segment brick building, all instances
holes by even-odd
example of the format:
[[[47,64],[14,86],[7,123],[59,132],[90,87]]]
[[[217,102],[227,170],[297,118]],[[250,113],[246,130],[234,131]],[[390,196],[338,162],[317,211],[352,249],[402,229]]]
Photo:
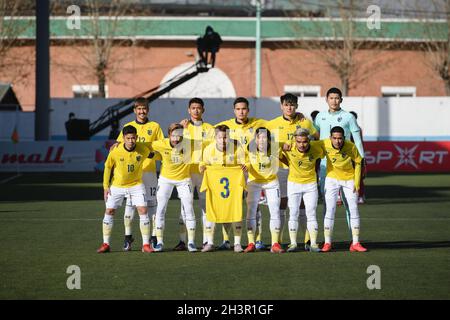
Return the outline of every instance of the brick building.
[[[193,64],[197,55],[196,40],[209,24],[219,33],[224,41],[217,56],[215,74],[205,75],[203,82],[215,88],[206,90],[204,97],[255,96],[255,17],[132,17],[128,16],[119,19],[111,54],[110,66],[106,71],[106,85],[107,97],[130,97],[158,85],[170,74],[182,69],[184,64]],[[432,70],[427,52],[422,45],[430,40],[428,33],[433,29],[433,41],[446,41],[448,32],[446,21],[434,21],[431,25],[410,19],[391,19],[381,20],[381,29],[368,29],[366,19],[354,19],[354,23],[358,45],[353,57],[356,67],[350,78],[348,96],[442,96],[446,94],[445,85],[436,72]],[[323,96],[330,86],[341,86],[341,81],[336,71],[325,61],[335,54],[334,49],[326,49],[327,43],[336,42],[342,39],[342,35],[334,35],[335,25],[342,25],[344,21],[325,18],[273,18],[263,17],[261,25],[262,49],[261,54],[262,96],[277,96],[288,90],[303,96]],[[81,29],[70,29],[67,25],[67,17],[51,17],[50,25],[51,39],[51,97],[95,96],[99,91],[91,63],[86,58],[92,47],[89,41],[92,36],[92,26],[87,18],[81,17]],[[34,111],[34,24],[32,18],[19,18],[18,22],[30,24],[20,35],[20,45],[14,47],[7,53],[10,59],[18,59],[17,70],[7,70],[0,74],[0,82],[12,82],[14,90],[25,111]],[[181,91],[171,96],[192,96],[192,90]],[[104,26],[111,24],[111,19],[102,18],[99,23]],[[221,91],[225,84],[234,88]]]

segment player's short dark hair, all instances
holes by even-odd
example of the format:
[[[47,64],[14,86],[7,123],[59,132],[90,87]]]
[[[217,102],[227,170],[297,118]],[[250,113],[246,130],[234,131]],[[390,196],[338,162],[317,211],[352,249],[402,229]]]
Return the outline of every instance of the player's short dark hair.
[[[168,130],[168,135],[170,136],[173,131],[178,129],[182,130],[184,129],[182,125],[178,123],[173,123],[169,125]]]
[[[318,115],[319,111],[315,110],[310,113],[312,114],[310,114],[312,119],[315,120],[316,116]]]
[[[326,97],[328,98],[329,95],[335,93],[333,94],[338,94],[340,98],[342,98],[342,94],[341,90],[335,87],[330,88],[327,92]]]
[[[204,109],[204,102],[201,98],[195,97],[193,99],[192,97],[189,101],[188,107],[190,107],[190,105],[195,103],[198,104],[200,104]]]
[[[128,134],[133,134],[137,135],[137,131],[135,127],[130,125],[125,126],[122,130],[123,137],[124,136]]]
[[[135,100],[134,104],[134,108],[138,107],[139,106],[143,106],[147,108],[148,108],[148,100],[144,97],[139,97]]]
[[[343,128],[339,126],[337,126],[333,127],[330,131],[330,135],[332,135],[334,133],[341,133],[344,137],[345,133]]]
[[[214,128],[216,135],[219,132],[227,132],[229,129],[230,128],[226,125],[219,125],[215,127],[215,130]]]
[[[235,99],[233,103],[233,107],[235,107],[236,104],[241,103],[245,103],[248,109],[249,107],[249,101],[244,97],[239,97]]]
[[[354,111],[350,111],[350,112],[355,118],[356,120],[358,118],[357,113]]]
[[[296,105],[298,102],[298,97],[295,95],[291,93],[286,93],[280,97],[280,101],[282,105],[284,103]]]

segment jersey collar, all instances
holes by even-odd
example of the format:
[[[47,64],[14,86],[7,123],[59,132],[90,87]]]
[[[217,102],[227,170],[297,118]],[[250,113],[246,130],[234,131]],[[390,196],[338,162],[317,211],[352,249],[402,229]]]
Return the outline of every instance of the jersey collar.
[[[190,118],[189,123],[195,126],[201,126],[203,124],[203,120],[198,121],[197,123],[195,122],[191,119]]]
[[[149,122],[149,121],[148,117],[145,122],[140,122],[136,119],[135,118],[135,122],[140,125],[143,125]]]
[[[295,115],[295,117],[291,120],[287,118],[283,115],[282,114],[282,119],[286,121],[291,123],[296,121],[299,120],[300,120],[300,118],[301,114],[297,112]]]
[[[344,111],[341,107],[340,110],[339,110],[335,112],[330,112],[329,108],[328,110],[328,114],[333,115],[338,115]]]
[[[245,125],[249,123],[250,121],[250,117],[249,119],[248,117],[246,122],[241,122],[243,123],[238,122],[237,118],[234,119],[236,124],[241,125]]]
[[[130,150],[127,149],[125,145],[125,143],[123,143],[123,148],[128,152],[133,152],[136,148],[137,145],[135,143],[135,146]]]

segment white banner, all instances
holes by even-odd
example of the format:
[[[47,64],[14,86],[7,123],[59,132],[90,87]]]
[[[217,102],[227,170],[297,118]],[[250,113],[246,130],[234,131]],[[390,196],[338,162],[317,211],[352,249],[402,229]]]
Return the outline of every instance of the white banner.
[[[104,167],[104,162],[106,159],[111,142],[105,141],[39,141],[35,142],[21,142],[16,144],[9,142],[0,142],[0,172],[56,172],[87,172],[102,171]]]

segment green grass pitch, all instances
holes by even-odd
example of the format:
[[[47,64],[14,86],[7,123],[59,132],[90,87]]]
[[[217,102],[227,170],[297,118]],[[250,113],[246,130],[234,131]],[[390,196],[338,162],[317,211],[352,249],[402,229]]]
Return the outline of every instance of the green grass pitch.
[[[95,252],[102,240],[101,225],[104,209],[102,198],[101,176],[96,174],[25,174],[0,185],[0,299],[276,299],[450,299],[450,175],[373,175],[366,179],[368,203],[360,206],[361,222],[361,240],[370,251],[366,253],[349,253],[348,248],[349,238],[343,208],[338,208],[335,229],[336,251],[329,253],[312,254],[305,252],[276,255],[267,251],[250,254],[237,254],[231,251],[209,253],[167,252],[151,254],[140,253],[139,219],[135,219],[134,230],[136,240],[132,252],[122,252],[123,230],[123,208],[116,217],[112,241],[112,253],[100,255]],[[179,200],[170,200],[166,218],[165,245],[169,250],[177,243]],[[81,268],[81,290],[69,290],[65,284],[69,275],[65,272],[71,264]],[[366,283],[369,276],[366,269],[371,265],[378,265],[381,271],[381,289],[369,290]],[[264,206],[264,242],[269,243],[268,209]],[[322,205],[318,205],[319,241],[323,241]],[[220,243],[221,231],[216,229],[216,243]],[[0,181],[12,175],[1,174]],[[200,240],[200,229],[196,238]]]

